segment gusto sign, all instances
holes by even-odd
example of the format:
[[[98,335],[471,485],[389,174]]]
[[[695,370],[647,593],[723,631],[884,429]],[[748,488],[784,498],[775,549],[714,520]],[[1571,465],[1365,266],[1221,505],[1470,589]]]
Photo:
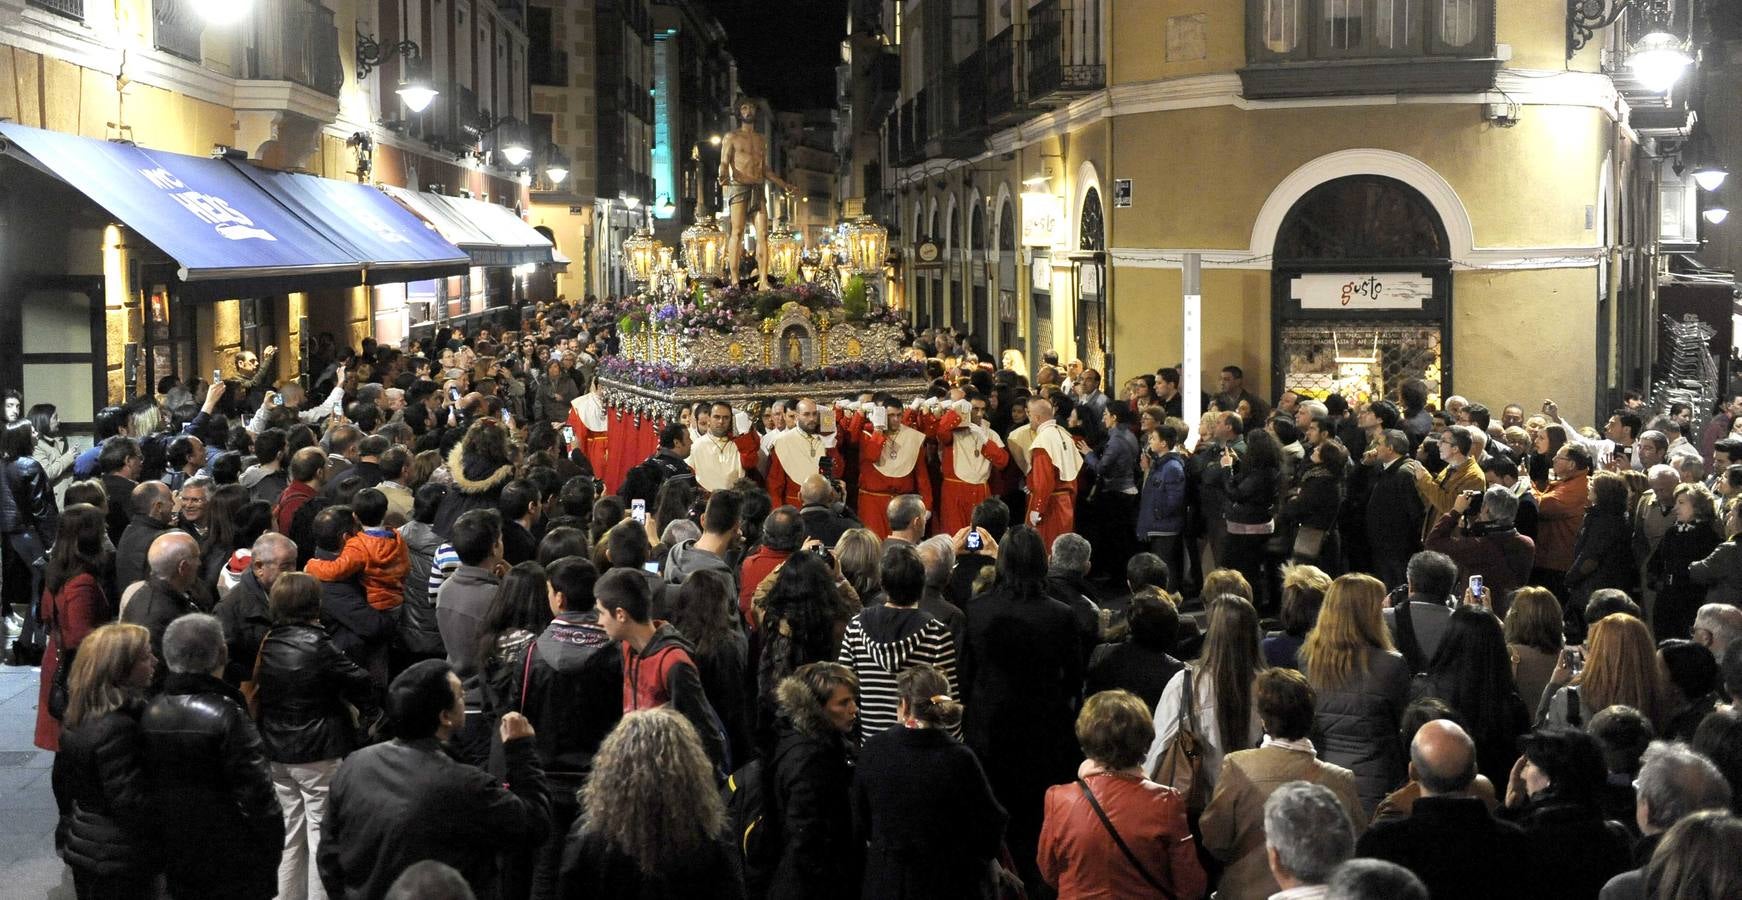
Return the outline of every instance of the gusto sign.
[[[1300,302],[1301,309],[1352,310],[1420,310],[1433,295],[1433,280],[1427,276],[1405,273],[1346,274],[1342,273],[1314,273],[1300,275],[1291,279],[1291,297]]]

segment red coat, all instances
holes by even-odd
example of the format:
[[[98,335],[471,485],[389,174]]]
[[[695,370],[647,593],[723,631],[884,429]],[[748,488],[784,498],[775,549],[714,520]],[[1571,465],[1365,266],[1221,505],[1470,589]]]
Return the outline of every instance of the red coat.
[[[960,480],[955,473],[954,431],[961,423],[960,416],[953,410],[945,413],[935,424],[931,432],[937,443],[943,479],[938,505],[937,533],[953,536],[958,530],[971,524],[973,508],[990,495],[990,483],[1011,460],[1007,448],[990,441],[985,442],[981,452],[991,467],[987,482],[973,483]]]
[[[40,606],[39,617],[43,630],[49,637],[42,660],[34,744],[44,750],[58,753],[61,723],[49,715],[49,692],[56,676],[57,629],[66,642],[66,646],[75,650],[89,633],[113,618],[113,613],[98,580],[88,573],[78,575],[68,581],[57,594],[44,593]]]
[[[745,622],[754,625],[755,621],[751,613],[751,602],[756,589],[765,578],[791,556],[790,552],[773,550],[763,546],[743,560],[739,571],[740,610]]]
[[[1057,887],[1059,900],[1091,900],[1156,896],[1156,892],[1119,848],[1075,782],[1049,788],[1044,799],[1044,820],[1036,860],[1043,880]],[[1202,897],[1207,885],[1186,820],[1185,802],[1177,791],[1150,781],[1120,774],[1097,772],[1083,777],[1110,821],[1150,875],[1170,887],[1175,897]]]
[[[605,431],[595,432],[589,430],[579,415],[571,406],[565,424],[573,430],[576,442],[569,449],[581,448],[592,468],[594,476],[600,478],[606,478],[606,465],[608,461],[609,435]]]

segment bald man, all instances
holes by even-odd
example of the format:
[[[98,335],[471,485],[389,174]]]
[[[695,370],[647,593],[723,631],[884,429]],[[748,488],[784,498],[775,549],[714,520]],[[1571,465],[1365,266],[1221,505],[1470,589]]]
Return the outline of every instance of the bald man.
[[[149,481],[138,484],[133,490],[129,498],[112,498],[110,503],[126,503],[130,514],[129,523],[116,544],[115,568],[116,586],[123,590],[134,582],[146,579],[149,574],[147,554],[156,538],[172,529],[176,512],[177,497],[168,485],[160,481]]]
[[[1432,897],[1522,897],[1533,882],[1527,867],[1532,863],[1524,834],[1518,826],[1496,819],[1482,800],[1469,794],[1478,776],[1475,744],[1466,732],[1451,720],[1434,720],[1420,727],[1410,745],[1409,775],[1422,786],[1409,817],[1376,822],[1359,838],[1356,855],[1386,860],[1409,868],[1426,884]]]
[[[289,538],[276,532],[267,532],[259,537],[252,546],[248,566],[218,604],[215,611],[224,631],[229,653],[224,679],[235,685],[252,678],[255,660],[266,633],[271,627],[269,600],[271,588],[282,573],[296,570],[297,547]]]
[[[801,487],[807,479],[820,473],[830,477],[844,475],[844,464],[838,449],[834,445],[833,434],[823,435],[821,410],[813,399],[803,398],[796,405],[796,426],[785,431],[770,446],[767,484],[768,492],[775,506],[788,505],[796,508],[802,504]],[[823,462],[826,458],[828,464],[825,472]]]
[[[162,643],[164,631],[173,620],[188,613],[203,611],[195,601],[192,591],[199,577],[200,563],[199,545],[190,534],[172,530],[157,537],[149,546],[148,559],[150,575],[145,584],[124,606],[121,617],[122,621],[143,626],[149,631],[152,650],[158,658],[158,682],[167,671],[163,660]]]
[[[801,489],[803,505],[800,509],[800,516],[804,523],[807,536],[818,540],[829,547],[833,547],[843,533],[851,529],[863,527],[863,523],[847,510],[835,495],[833,487],[827,479],[819,474],[806,480]]]
[[[1023,523],[1038,530],[1049,552],[1056,538],[1074,530],[1074,506],[1078,488],[1077,480],[1083,464],[1083,458],[1066,429],[1054,420],[1054,410],[1049,401],[1035,398],[1028,403],[1029,420],[1034,425],[1034,438],[1029,450],[1028,495]]]

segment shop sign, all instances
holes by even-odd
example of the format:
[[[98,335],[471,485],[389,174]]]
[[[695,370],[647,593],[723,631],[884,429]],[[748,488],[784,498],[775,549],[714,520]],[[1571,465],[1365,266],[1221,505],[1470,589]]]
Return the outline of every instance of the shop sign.
[[[1026,192],[1021,195],[1022,223],[1022,245],[1033,247],[1050,247],[1064,243],[1065,226],[1062,200],[1058,196],[1044,192]]]
[[[1291,297],[1299,302],[1302,310],[1420,310],[1433,295],[1433,280],[1427,276],[1408,273],[1372,273],[1368,274],[1315,273],[1296,276],[1291,281]]]
[[[232,241],[254,239],[277,242],[275,235],[256,226],[253,220],[239,211],[223,197],[192,189],[166,168],[160,165],[153,168],[142,168],[138,170],[148,182],[166,193],[189,212],[213,227],[217,235]]]

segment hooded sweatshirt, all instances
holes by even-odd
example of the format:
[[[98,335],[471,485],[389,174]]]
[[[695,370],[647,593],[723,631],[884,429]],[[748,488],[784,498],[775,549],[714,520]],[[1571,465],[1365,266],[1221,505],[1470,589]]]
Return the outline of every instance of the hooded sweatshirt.
[[[667,557],[664,569],[664,580],[669,585],[681,585],[692,572],[710,569],[720,570],[729,576],[736,587],[735,574],[725,560],[715,553],[697,548],[695,540],[685,540],[673,547]]]
[[[409,567],[409,551],[396,529],[370,528],[354,534],[347,539],[339,556],[332,561],[310,560],[304,571],[323,581],[341,581],[360,574],[370,607],[379,610],[397,609],[404,602],[404,586]]]
[[[669,623],[655,620],[655,634],[638,654],[628,642],[623,642],[623,709],[625,713],[669,704],[695,727],[710,758],[722,772],[730,772],[732,768],[726,754],[721,720],[707,698],[690,646],[677,629]]]
[[[860,695],[859,721],[862,739],[869,738],[897,724],[897,676],[904,670],[921,663],[937,667],[949,682],[951,695],[957,695],[956,664],[954,639],[948,627],[915,607],[898,607],[885,605],[865,608],[850,621],[843,637],[838,662],[853,669],[859,679]]]

